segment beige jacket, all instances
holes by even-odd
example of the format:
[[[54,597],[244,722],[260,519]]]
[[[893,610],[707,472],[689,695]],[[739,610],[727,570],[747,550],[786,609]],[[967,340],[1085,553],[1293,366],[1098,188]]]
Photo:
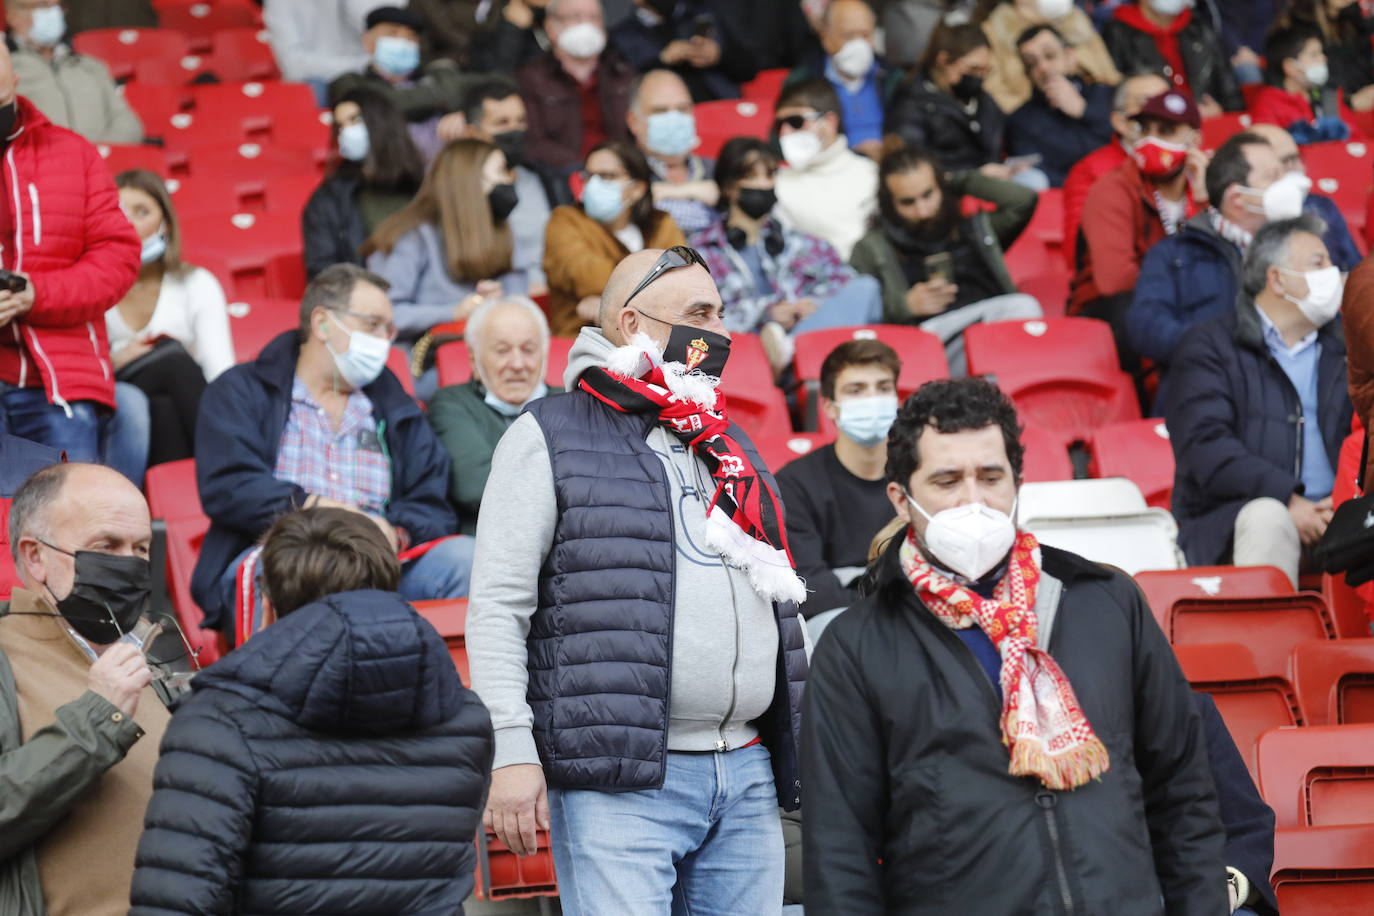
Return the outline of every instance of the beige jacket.
[[[22,46],[12,53],[14,70],[19,80],[20,92],[55,124],[71,129],[93,143],[134,144],[142,141],[144,134],[143,125],[119,92],[106,66],[98,59],[75,53],[60,45],[50,62],[28,47]]]
[[[1010,114],[1031,98],[1033,88],[1025,71],[1016,47],[1016,38],[1033,23],[1021,14],[1011,0],[1007,0],[995,8],[983,24],[983,30],[990,43],[993,61],[992,70],[983,87],[1005,113]],[[1080,75],[1093,82],[1115,85],[1122,77],[1087,14],[1075,7],[1069,14],[1051,23],[1074,48]]]

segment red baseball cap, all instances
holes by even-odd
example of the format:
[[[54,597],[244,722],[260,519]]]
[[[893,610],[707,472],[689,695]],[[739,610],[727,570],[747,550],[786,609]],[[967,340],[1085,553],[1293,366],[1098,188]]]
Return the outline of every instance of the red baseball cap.
[[[1201,118],[1199,110],[1191,97],[1174,89],[1148,99],[1134,116],[1135,120],[1151,119],[1167,122],[1186,124],[1194,128],[1200,128]]]

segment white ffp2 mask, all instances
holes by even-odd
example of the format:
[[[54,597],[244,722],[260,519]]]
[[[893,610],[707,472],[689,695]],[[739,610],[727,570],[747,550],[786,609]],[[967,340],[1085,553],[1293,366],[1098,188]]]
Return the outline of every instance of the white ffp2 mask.
[[[926,547],[940,564],[972,581],[980,580],[1007,556],[1015,542],[1016,532],[1013,517],[981,503],[971,503],[938,512],[932,517],[907,493],[907,500],[928,522],[923,539]],[[1016,511],[1013,502],[1012,515]]]

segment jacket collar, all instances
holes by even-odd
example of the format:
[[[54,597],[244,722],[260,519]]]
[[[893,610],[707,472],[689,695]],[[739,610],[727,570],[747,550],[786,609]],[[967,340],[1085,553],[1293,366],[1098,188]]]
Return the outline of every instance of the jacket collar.
[[[1263,337],[1263,328],[1254,299],[1242,290],[1237,297],[1236,306],[1236,325],[1232,335],[1237,343],[1262,355],[1268,353]],[[1330,321],[1318,330],[1318,342],[1322,347],[1322,353],[1345,357],[1346,347],[1341,321],[1337,318]]]
[[[251,370],[263,385],[273,391],[277,397],[288,403],[300,349],[297,330],[293,329],[282,333],[272,340],[251,364]],[[390,372],[385,370],[376,380],[361,389],[371,402],[378,416],[394,421],[413,415],[420,416],[419,407]]]

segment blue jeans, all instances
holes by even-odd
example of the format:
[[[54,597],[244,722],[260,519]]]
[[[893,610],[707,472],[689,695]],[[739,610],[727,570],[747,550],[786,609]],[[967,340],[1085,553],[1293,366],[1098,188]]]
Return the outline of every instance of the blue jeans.
[[[94,463],[100,461],[100,428],[103,416],[109,413],[108,409],[96,402],[82,400],[70,402],[67,409],[49,402],[45,387],[22,387],[0,382],[0,418],[7,433],[65,451],[70,462]]]
[[[737,916],[741,914],[778,914],[783,900],[784,850],[769,752],[761,744],[724,753],[668,753],[663,788],[620,793],[553,789],[549,791],[552,845],[564,916],[664,916]]]
[[[142,486],[147,467],[151,429],[151,419],[147,395],[136,386],[123,382],[115,382],[116,410],[104,424],[101,439],[101,455],[108,466],[122,473],[138,486]]]
[[[799,321],[790,331],[792,335],[818,330],[881,322],[883,318],[881,286],[877,280],[867,275],[858,275],[842,288],[819,302],[816,311]]]

